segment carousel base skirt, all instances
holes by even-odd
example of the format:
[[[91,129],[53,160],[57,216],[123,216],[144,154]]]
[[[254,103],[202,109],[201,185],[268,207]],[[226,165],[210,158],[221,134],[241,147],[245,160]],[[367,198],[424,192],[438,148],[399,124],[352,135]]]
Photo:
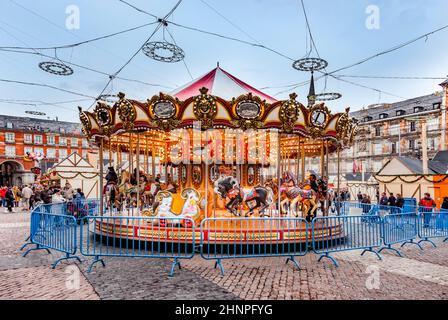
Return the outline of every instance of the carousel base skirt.
[[[155,250],[154,244],[165,244],[162,250],[179,250],[179,246],[197,245],[202,244],[203,252],[214,251],[233,253],[248,253],[248,251],[256,253],[267,252],[290,252],[303,249],[307,242],[310,249],[314,240],[318,247],[331,246],[333,242],[341,244],[345,236],[342,224],[334,223],[330,225],[316,224],[313,231],[311,225],[299,220],[273,220],[257,218],[240,218],[209,220],[202,224],[202,229],[198,225],[194,228],[183,223],[175,224],[154,224],[152,219],[127,219],[121,215],[122,219],[112,219],[108,215],[95,219],[94,223],[89,225],[89,229],[95,240],[105,243],[123,246],[123,241],[137,249],[151,248]]]

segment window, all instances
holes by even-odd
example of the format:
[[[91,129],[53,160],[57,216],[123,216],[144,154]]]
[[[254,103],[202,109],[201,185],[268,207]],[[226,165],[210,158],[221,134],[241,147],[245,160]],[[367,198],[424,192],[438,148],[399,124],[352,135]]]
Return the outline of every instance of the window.
[[[67,156],[67,149],[59,149],[59,159],[65,159]]]
[[[396,112],[396,116],[401,116],[406,114],[406,111],[404,110],[397,110]]]
[[[34,152],[37,156],[39,154],[44,155],[44,151],[43,148],[34,148]]]
[[[415,140],[409,140],[409,148],[410,150],[414,150],[415,148]]]
[[[399,124],[394,124],[390,126],[390,135],[398,135],[400,131],[400,124],[398,123]]]
[[[42,144],[42,135],[35,135],[34,138],[34,143],[37,144]]]
[[[393,154],[397,153],[397,144],[396,142],[392,142],[391,145],[391,153]]]
[[[424,107],[420,106],[416,106],[418,107],[414,107],[414,113],[415,113],[419,112],[424,111]]]
[[[374,119],[370,116],[366,116],[364,119],[364,122],[368,122],[373,120]]]
[[[436,110],[441,108],[441,103],[434,103],[433,105],[433,109]]]
[[[411,122],[410,123],[410,132],[415,132],[416,130],[416,123],[417,122],[413,121]]]
[[[51,145],[55,145],[55,136],[51,135],[47,135],[47,144]]]
[[[32,142],[32,135],[30,134],[25,134],[24,137],[24,143],[31,144]]]
[[[31,147],[25,147],[24,150],[24,155],[26,155],[28,153],[32,153],[33,152],[33,148]]]
[[[8,129],[12,129],[14,126],[12,122],[7,122],[6,126]]]
[[[5,141],[8,142],[13,142],[11,143],[15,142],[15,133],[7,132],[5,135]]]
[[[88,140],[84,139],[82,141],[82,147],[84,148],[88,148],[89,146]]]
[[[374,144],[374,154],[377,155],[381,155],[383,153],[382,150],[382,144],[377,143],[379,144]]]
[[[71,141],[71,146],[74,147],[78,147],[78,139],[76,138],[72,138]]]
[[[375,127],[375,136],[377,136],[377,137],[381,135],[381,127]]]
[[[67,139],[64,137],[59,137],[59,145],[62,146],[66,146],[67,144]]]
[[[438,130],[439,128],[439,118],[432,118],[427,121],[427,130],[430,131]]]
[[[56,158],[56,150],[53,148],[48,148],[47,151],[47,158],[53,159]]]
[[[59,128],[59,132],[61,133],[65,133],[65,131],[66,133],[65,128],[61,128],[63,127]]]
[[[388,118],[388,114],[384,113],[383,113],[379,115],[379,119],[384,119]]]
[[[87,159],[87,155],[88,151],[86,150],[82,150],[82,158]]]
[[[9,157],[14,157],[16,154],[16,147],[14,146],[6,146],[5,151],[6,156]]]

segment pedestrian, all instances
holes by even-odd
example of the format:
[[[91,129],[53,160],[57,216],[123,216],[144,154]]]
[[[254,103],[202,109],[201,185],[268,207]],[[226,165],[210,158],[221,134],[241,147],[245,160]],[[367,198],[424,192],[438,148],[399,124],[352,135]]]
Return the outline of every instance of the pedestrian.
[[[14,196],[14,207],[19,207],[19,204],[21,200],[22,194],[21,195],[21,190],[18,186],[14,186],[12,189]]]
[[[396,198],[393,193],[390,193],[390,195],[388,199],[387,205],[391,207],[395,207],[396,203]]]
[[[64,187],[61,191],[62,196],[68,201],[72,201],[75,194],[75,192],[72,187],[70,183],[67,181]]]
[[[12,207],[13,209],[14,203],[14,194],[12,190],[12,188],[8,188],[5,194],[5,198],[7,207],[7,211],[11,213],[13,212]]]
[[[358,202],[362,203],[361,202],[363,201],[364,197],[362,193],[361,192],[360,190],[357,195]]]
[[[371,206],[371,201],[369,196],[365,194],[362,195],[361,204],[363,213],[366,214],[370,212]]]
[[[436,206],[436,204],[429,193],[425,193],[423,198],[419,201],[419,211],[423,214],[424,220],[424,228],[428,228],[430,226],[432,215],[433,210]]]
[[[401,208],[403,208],[404,204],[404,198],[400,195],[402,194],[397,194],[396,198],[396,202],[395,203],[396,207]]]
[[[30,208],[30,201],[31,197],[33,194],[34,193],[32,189],[27,185],[24,185],[26,186],[22,189],[22,193],[24,205],[24,210],[28,211]]]
[[[7,188],[3,186],[3,187],[0,188],[0,206],[6,207],[6,196],[5,198],[6,194]]]

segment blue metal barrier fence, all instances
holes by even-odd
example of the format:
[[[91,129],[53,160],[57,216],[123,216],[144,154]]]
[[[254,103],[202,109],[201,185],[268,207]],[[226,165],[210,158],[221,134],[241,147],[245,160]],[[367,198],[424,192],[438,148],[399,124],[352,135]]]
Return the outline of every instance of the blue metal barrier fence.
[[[366,252],[372,252],[377,255],[378,259],[381,260],[381,256],[373,249],[380,247],[382,243],[381,234],[381,219],[379,218],[374,221],[370,219],[366,219],[366,216],[338,216],[336,217],[317,217],[312,222],[312,237],[313,253],[320,254],[319,263],[324,257],[331,260],[335,266],[338,266],[337,260],[329,254],[336,252],[355,250],[363,250],[362,255]]]
[[[304,218],[209,218],[201,221],[201,228],[200,251],[201,257],[207,260],[216,260],[215,264],[215,268],[219,266],[222,275],[224,271],[222,260],[229,259],[284,256],[287,257],[286,263],[290,261],[300,270],[300,266],[294,257],[303,256],[308,252],[309,239],[308,234],[309,224]]]
[[[93,265],[99,262],[105,267],[104,257],[154,258],[169,258],[173,260],[169,275],[172,276],[177,265],[181,269],[180,259],[190,259],[194,256],[195,246],[195,230],[194,221],[189,218],[171,218],[165,217],[161,218],[141,216],[140,217],[124,216],[87,216],[82,219],[84,226],[80,228],[80,250],[82,255],[94,257],[87,272],[91,272]]]
[[[392,247],[392,245],[401,243],[401,248],[407,244],[412,244],[416,245],[423,250],[419,243],[414,242],[414,240],[418,235],[418,221],[416,216],[412,214],[406,213],[402,213],[400,214],[393,214],[382,217],[382,222],[381,237],[382,237],[384,246],[378,251],[379,253],[385,250],[390,250],[395,252],[401,257],[402,255],[398,249]]]
[[[71,216],[43,212],[40,210],[34,210],[31,215],[31,226],[30,243],[35,244],[35,248],[28,249],[23,255],[25,257],[30,251],[39,250],[45,250],[50,253],[49,249],[65,253],[65,257],[59,259],[54,262],[52,266],[53,269],[63,260],[75,259],[81,262],[80,258],[75,255],[77,250],[77,227],[76,220]]]

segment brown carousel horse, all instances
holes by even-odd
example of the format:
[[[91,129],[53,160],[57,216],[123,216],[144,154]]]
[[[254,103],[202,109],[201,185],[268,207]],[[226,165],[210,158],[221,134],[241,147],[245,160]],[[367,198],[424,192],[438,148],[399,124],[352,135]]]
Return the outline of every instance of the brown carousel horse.
[[[309,221],[315,216],[315,213],[318,207],[318,203],[317,199],[318,195],[314,190],[312,190],[309,184],[301,185],[295,186],[287,188],[281,188],[281,192],[278,192],[278,184],[274,180],[266,181],[265,186],[272,189],[276,199],[275,202],[278,203],[278,198],[280,195],[280,200],[281,214],[286,215],[288,211],[287,208],[289,208],[290,212],[294,212],[295,216],[298,217],[298,212],[301,211],[303,216]]]

